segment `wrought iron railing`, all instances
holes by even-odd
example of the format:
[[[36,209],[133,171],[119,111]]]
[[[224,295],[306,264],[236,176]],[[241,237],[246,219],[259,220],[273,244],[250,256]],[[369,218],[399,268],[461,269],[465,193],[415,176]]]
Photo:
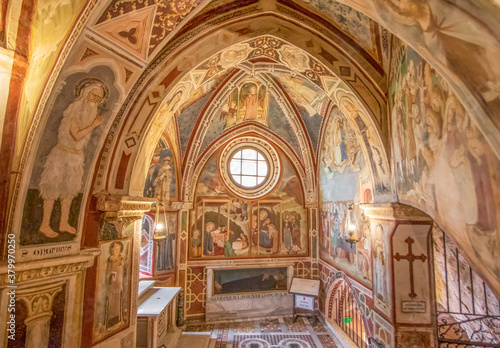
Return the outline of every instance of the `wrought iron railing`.
[[[368,348],[366,333],[362,315],[352,291],[346,282],[344,280],[337,288],[334,297],[334,304],[333,313],[335,313],[335,317],[334,319],[337,324],[359,348]]]
[[[448,348],[483,347],[495,347],[500,348],[500,304],[486,284],[472,269],[451,240],[443,233],[438,236],[434,230],[433,240],[436,293],[437,332],[439,347]]]

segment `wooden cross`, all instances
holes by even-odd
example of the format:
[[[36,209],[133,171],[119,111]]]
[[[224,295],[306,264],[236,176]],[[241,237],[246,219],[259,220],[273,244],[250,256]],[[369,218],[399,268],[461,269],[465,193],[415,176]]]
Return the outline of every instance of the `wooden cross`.
[[[412,245],[415,241],[410,237],[409,237],[405,239],[405,241],[408,245],[408,254],[404,256],[403,256],[398,253],[395,254],[394,257],[397,261],[404,259],[408,260],[409,264],[410,280],[411,291],[409,295],[409,297],[413,299],[413,298],[417,297],[417,295],[414,291],[414,281],[413,262],[416,260],[420,260],[424,263],[427,258],[423,253],[419,256],[415,256],[412,252]]]

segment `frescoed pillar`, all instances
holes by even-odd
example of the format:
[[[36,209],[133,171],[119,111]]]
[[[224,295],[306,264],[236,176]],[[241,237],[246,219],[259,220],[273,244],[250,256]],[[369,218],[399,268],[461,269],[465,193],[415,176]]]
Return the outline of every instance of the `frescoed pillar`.
[[[370,226],[372,241],[372,252],[374,309],[374,338],[383,343],[388,347],[395,347],[402,342],[416,342],[415,346],[422,347],[434,347],[435,334],[433,322],[434,314],[434,296],[432,274],[432,256],[429,235],[432,225],[432,220],[428,215],[417,209],[404,204],[391,203],[389,204],[361,204],[364,214],[370,218]]]
[[[99,278],[97,266],[92,267],[85,280],[85,299],[91,299],[84,302],[84,312],[89,314],[83,317],[82,324],[82,339],[80,345],[84,347],[91,347],[97,344],[101,346],[111,346],[120,342],[128,342],[125,344],[135,346],[135,338],[137,318],[138,292],[142,219],[143,215],[151,209],[151,205],[156,201],[152,198],[102,194],[97,197],[97,210],[106,224],[114,226],[114,231],[105,234],[100,232],[98,243],[127,239],[132,241],[133,248],[128,256],[131,263],[130,268],[130,296],[127,303],[123,304],[127,310],[126,319],[130,323],[127,328],[110,332],[108,337],[103,338],[99,336],[99,323],[94,320],[97,309],[97,287],[103,285],[97,283]]]
[[[52,313],[53,315],[52,309],[53,301],[57,294],[62,290],[65,283],[64,281],[60,281],[48,285],[25,289],[21,289],[17,291],[17,300],[24,301],[28,310],[28,314],[24,322],[26,326],[26,348],[41,348],[48,347],[50,330],[50,324]]]

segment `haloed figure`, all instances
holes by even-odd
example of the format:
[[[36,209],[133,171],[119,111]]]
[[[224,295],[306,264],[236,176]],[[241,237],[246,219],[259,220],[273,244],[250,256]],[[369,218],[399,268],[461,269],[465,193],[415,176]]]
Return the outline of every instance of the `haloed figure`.
[[[43,218],[40,230],[46,237],[53,238],[59,235],[50,225],[50,218],[54,203],[57,199],[61,199],[61,218],[58,231],[75,234],[77,230],[68,223],[72,199],[80,193],[83,184],[84,166],[84,152],[91,137],[92,131],[102,123],[104,116],[99,114],[98,108],[104,101],[108,94],[107,87],[97,79],[84,79],[75,87],[75,94],[76,100],[65,109],[58,131],[58,142],[50,151],[45,162],[39,185],[40,195],[43,200]]]

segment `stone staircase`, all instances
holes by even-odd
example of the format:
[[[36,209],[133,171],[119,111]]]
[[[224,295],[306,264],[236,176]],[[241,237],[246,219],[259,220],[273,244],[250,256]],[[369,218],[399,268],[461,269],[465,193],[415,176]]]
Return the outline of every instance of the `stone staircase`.
[[[215,348],[216,339],[211,337],[213,333],[209,332],[183,332],[179,337],[174,348]]]

